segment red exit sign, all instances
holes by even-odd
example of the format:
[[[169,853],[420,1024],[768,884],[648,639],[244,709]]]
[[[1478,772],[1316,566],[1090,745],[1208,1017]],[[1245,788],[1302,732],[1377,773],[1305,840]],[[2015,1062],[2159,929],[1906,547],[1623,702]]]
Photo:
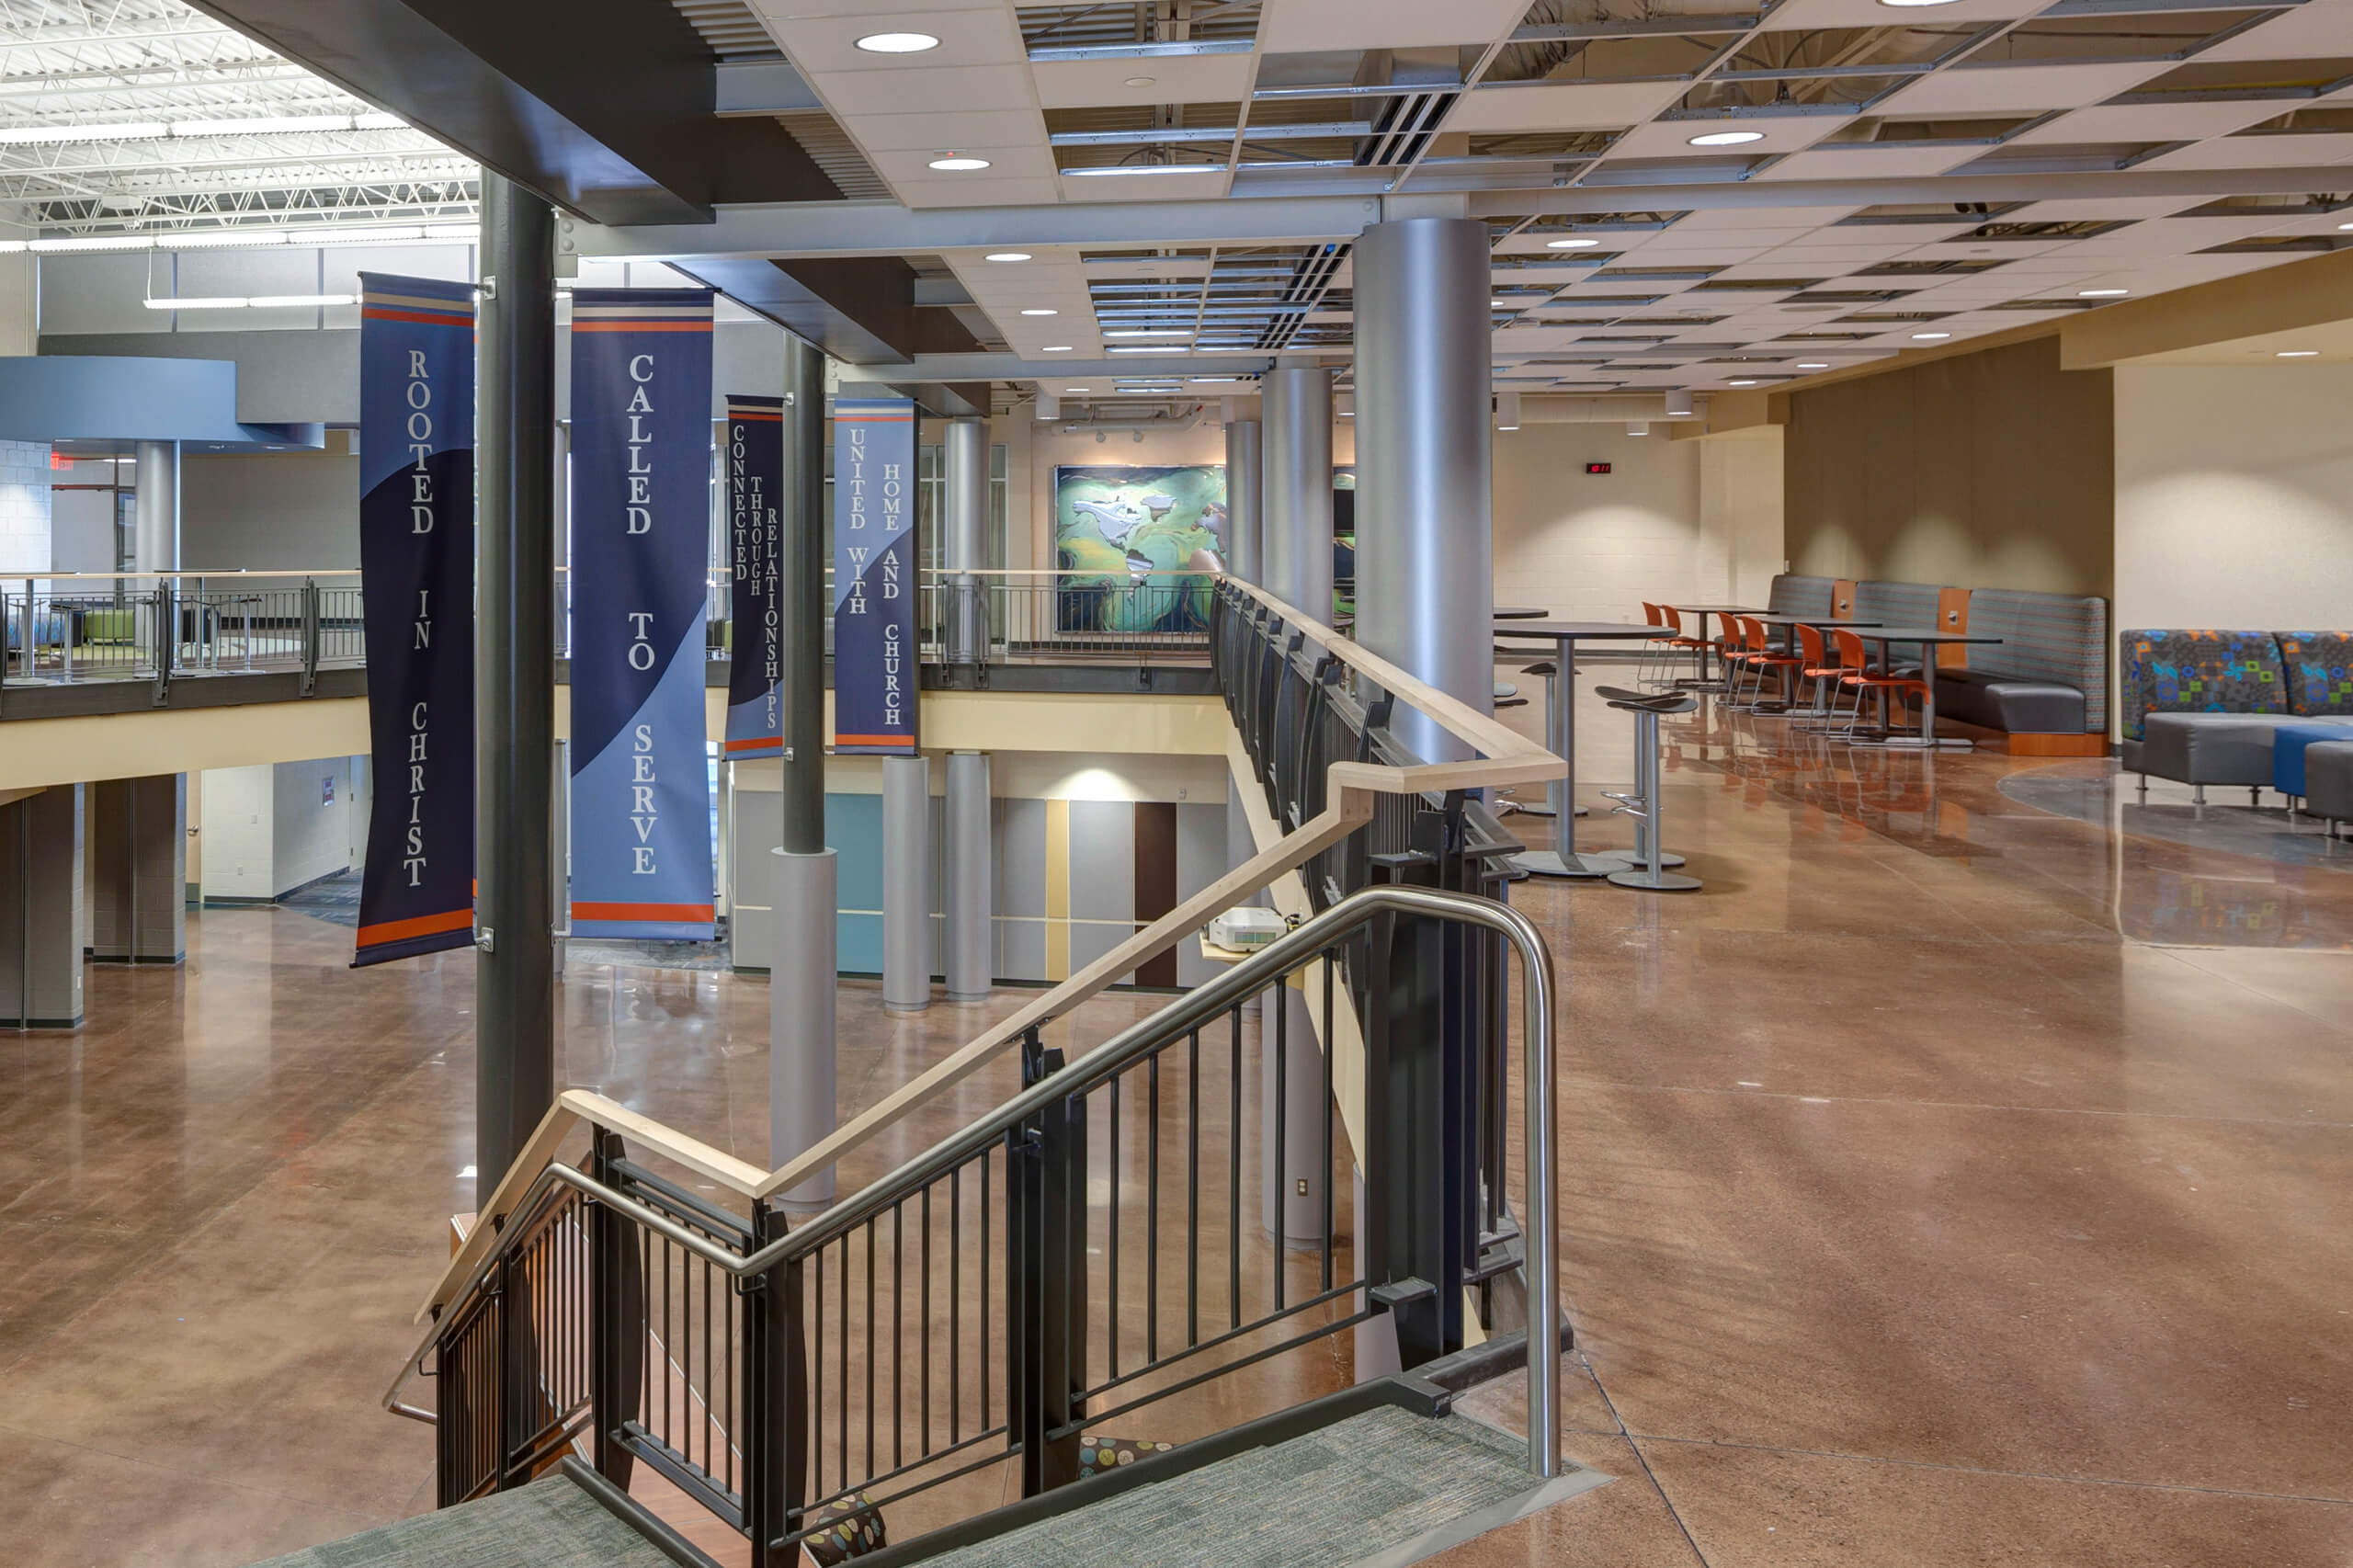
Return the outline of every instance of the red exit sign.
[[[1585,466],[1585,472],[1589,475],[1609,474],[1612,471],[1612,464],[1606,462],[1587,462]]]

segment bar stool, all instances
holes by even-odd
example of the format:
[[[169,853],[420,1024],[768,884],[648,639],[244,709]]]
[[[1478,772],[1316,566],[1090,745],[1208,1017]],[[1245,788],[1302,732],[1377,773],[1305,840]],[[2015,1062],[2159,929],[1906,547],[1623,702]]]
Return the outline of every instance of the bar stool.
[[[1523,666],[1521,674],[1540,676],[1545,683],[1544,711],[1548,716],[1554,712],[1555,682],[1559,677],[1559,666],[1555,660],[1546,659]],[[1548,818],[1557,814],[1548,800],[1524,804],[1515,802],[1515,808],[1519,813]]]
[[[1698,707],[1697,699],[1684,693],[1645,694],[1612,687],[1594,688],[1613,708],[1633,713],[1635,725],[1636,789],[1632,793],[1604,791],[1606,797],[1620,802],[1615,813],[1631,816],[1636,823],[1635,865],[1607,879],[1615,885],[1655,892],[1696,891],[1702,886],[1700,880],[1666,869],[1670,858],[1663,848],[1659,719],[1662,714],[1689,712]]]

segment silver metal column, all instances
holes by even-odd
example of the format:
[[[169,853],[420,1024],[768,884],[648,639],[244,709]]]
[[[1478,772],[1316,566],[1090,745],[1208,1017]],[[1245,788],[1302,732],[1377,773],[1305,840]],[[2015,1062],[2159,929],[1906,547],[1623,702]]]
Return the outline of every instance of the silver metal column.
[[[824,355],[814,346],[788,335],[784,357],[785,457],[779,597],[783,625],[783,747],[780,759],[781,835],[771,858],[770,1051],[770,1166],[780,1166],[832,1132],[836,1125],[837,859],[824,840]],[[835,1196],[835,1172],[829,1166],[783,1196],[787,1208],[806,1210],[829,1205]]]
[[[952,1003],[985,1000],[994,980],[994,951],[990,759],[985,753],[957,751],[947,758],[945,816],[945,973],[947,996]]]
[[[1321,368],[1282,367],[1263,378],[1264,451],[1260,585],[1318,621],[1328,622],[1333,614],[1332,444],[1332,373]]]
[[[179,566],[179,502],[180,452],[177,441],[139,441],[136,449],[133,570],[143,572],[170,572]]]
[[[1264,479],[1262,426],[1257,420],[1235,420],[1225,425],[1227,512],[1227,560],[1230,572],[1245,582],[1260,583],[1263,574],[1263,494]]]
[[[929,764],[926,757],[892,756],[883,758],[882,835],[883,839],[882,996],[887,1012],[918,1012],[929,1006],[932,968],[930,934]]]
[[[1494,672],[1491,432],[1491,266],[1486,225],[1469,219],[1419,218],[1374,224],[1361,233],[1354,253],[1358,508],[1357,636],[1368,648],[1481,712],[1492,712]],[[1464,750],[1433,722],[1401,705],[1392,730],[1418,755],[1430,761],[1459,759]]]
[[[983,662],[987,627],[984,579],[973,574],[986,566],[986,528],[990,513],[989,426],[981,419],[953,419],[944,424],[944,471],[941,547],[947,593],[942,610],[949,663],[968,665]]]
[[[482,297],[477,336],[476,899],[476,1192],[491,1194],[552,1102],[556,1083],[551,824],[553,738],[554,369],[553,212],[544,201],[492,173],[483,176]]]

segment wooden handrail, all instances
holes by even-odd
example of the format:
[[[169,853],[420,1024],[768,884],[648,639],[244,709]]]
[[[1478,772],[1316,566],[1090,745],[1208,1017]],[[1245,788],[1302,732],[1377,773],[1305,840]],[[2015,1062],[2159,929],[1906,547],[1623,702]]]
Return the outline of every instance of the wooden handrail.
[[[1335,656],[1485,756],[1463,761],[1400,765],[1344,761],[1326,766],[1326,809],[898,1089],[773,1172],[765,1172],[597,1095],[574,1089],[562,1094],[483,1210],[474,1229],[417,1316],[420,1322],[446,1301],[480,1261],[496,1227],[576,1125],[584,1121],[617,1131],[747,1199],[765,1200],[799,1186],[1017,1044],[1026,1031],[1098,994],[1117,980],[1199,929],[1213,916],[1343,840],[1373,817],[1377,796],[1424,793],[1547,780],[1567,775],[1563,759],[1251,585],[1227,580]]]

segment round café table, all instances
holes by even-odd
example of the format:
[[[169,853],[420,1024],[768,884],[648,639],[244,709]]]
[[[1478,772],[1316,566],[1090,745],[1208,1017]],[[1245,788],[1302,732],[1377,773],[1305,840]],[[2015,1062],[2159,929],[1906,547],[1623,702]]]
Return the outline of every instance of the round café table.
[[[1574,664],[1575,645],[1581,641],[1643,642],[1665,634],[1662,628],[1627,623],[1540,620],[1505,621],[1499,614],[1492,631],[1497,637],[1541,639],[1556,645],[1557,666],[1546,723],[1546,746],[1570,765],[1568,776],[1548,782],[1548,798],[1553,815],[1553,848],[1528,851],[1511,858],[1510,864],[1533,875],[1597,880],[1632,866],[1630,852],[1619,851],[1585,854],[1576,851],[1571,794],[1574,780]]]

